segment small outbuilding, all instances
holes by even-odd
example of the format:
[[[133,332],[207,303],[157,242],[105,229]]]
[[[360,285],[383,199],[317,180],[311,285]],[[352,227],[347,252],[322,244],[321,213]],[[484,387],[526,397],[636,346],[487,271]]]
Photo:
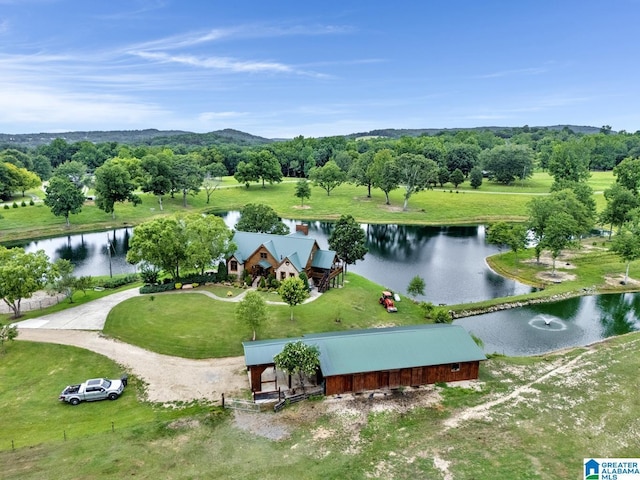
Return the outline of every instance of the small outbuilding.
[[[444,382],[478,379],[479,363],[487,358],[463,327],[455,325],[439,324],[381,328],[305,335],[301,337],[250,342],[243,342],[246,366],[250,373],[252,392],[263,391],[262,375],[265,370],[276,367],[272,358],[280,352],[286,343],[299,340],[318,347],[320,352],[320,368],[317,375],[318,383],[323,385],[325,395],[360,392],[379,389],[391,389]]]

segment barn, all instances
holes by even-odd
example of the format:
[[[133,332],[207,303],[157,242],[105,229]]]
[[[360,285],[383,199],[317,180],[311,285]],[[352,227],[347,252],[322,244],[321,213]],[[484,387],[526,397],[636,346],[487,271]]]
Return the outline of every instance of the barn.
[[[457,325],[439,324],[435,325],[420,325],[311,334],[302,337],[251,342],[243,342],[246,366],[250,374],[252,392],[263,391],[262,374],[269,368],[274,369],[273,356],[280,352],[286,343],[299,340],[318,347],[320,352],[320,368],[318,374],[318,383],[323,385],[325,396],[352,392],[357,393],[370,390],[385,389],[473,379],[478,379],[480,361],[486,360],[485,355],[463,328]]]

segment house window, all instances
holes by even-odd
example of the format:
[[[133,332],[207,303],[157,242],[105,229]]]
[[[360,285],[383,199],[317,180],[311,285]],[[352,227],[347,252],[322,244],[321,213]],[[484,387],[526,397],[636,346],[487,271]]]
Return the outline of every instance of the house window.
[[[295,277],[296,275],[295,273],[291,272],[289,273],[289,277]]]
[[[233,259],[230,263],[230,271],[237,271],[238,269],[238,262],[234,260]]]
[[[456,372],[460,371],[460,364],[458,363],[455,363],[451,364],[451,370],[452,372]]]
[[[287,260],[285,263],[286,266],[289,266],[290,264],[289,260],[288,262]]]
[[[267,259],[267,253],[265,252],[260,252],[260,258],[263,259]]]
[[[286,278],[286,272],[282,271],[284,272],[280,272],[280,276],[281,280],[285,280]]]

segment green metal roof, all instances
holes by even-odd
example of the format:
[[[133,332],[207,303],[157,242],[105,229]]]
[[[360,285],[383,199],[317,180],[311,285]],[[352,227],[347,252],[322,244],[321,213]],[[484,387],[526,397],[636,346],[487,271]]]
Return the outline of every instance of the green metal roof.
[[[245,363],[248,366],[263,365],[273,364],[273,360],[274,356],[282,351],[286,343],[301,340],[301,338],[289,338],[285,339],[280,339],[242,342],[245,354]]]
[[[302,263],[299,256],[297,252],[291,253],[293,254],[286,256],[289,260],[297,270],[299,272],[301,272],[304,268],[306,266],[306,262]]]
[[[273,356],[281,351],[285,344],[292,341],[301,340],[310,345],[317,345],[320,350],[320,362],[323,375],[328,376],[454,363],[486,360],[485,355],[463,327],[455,325],[418,325],[414,326],[397,327],[316,334],[308,334],[301,338],[269,340],[258,342],[243,342],[246,366],[273,363]]]
[[[288,235],[279,235],[237,231],[235,231],[233,240],[237,246],[237,250],[233,254],[238,261],[242,263],[262,245],[268,250],[275,259],[281,261],[288,258],[299,272],[305,267],[310,256],[314,245],[316,243],[315,239],[296,233]],[[318,250],[314,256],[314,265],[319,254],[321,259],[331,257],[332,262],[336,252],[324,250]]]
[[[332,267],[336,254],[334,251],[318,250],[314,255],[312,262],[312,267],[327,269],[329,269]]]

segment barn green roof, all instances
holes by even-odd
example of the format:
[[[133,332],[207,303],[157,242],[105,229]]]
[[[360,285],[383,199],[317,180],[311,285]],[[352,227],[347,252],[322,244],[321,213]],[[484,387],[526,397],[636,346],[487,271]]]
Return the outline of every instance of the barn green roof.
[[[273,356],[281,351],[286,343],[299,340],[319,347],[321,368],[323,375],[328,376],[447,364],[486,360],[485,355],[463,327],[455,325],[417,325],[409,326],[313,334],[309,334],[302,337],[251,342],[243,342],[246,366],[273,364]]]

